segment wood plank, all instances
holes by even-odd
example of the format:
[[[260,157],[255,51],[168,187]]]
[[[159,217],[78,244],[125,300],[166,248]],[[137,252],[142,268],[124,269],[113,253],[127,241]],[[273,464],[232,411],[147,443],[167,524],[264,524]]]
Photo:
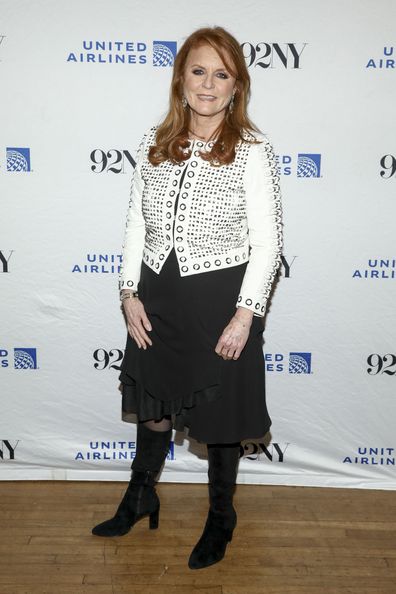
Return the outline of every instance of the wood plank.
[[[206,518],[208,502],[206,485],[159,484],[158,489],[161,500],[160,528],[155,531],[149,531],[147,518],[141,521],[126,536],[108,539],[92,536],[91,529],[94,524],[112,516],[128,483],[122,481],[113,483],[32,481],[28,482],[0,482],[0,518],[2,538],[0,544],[0,594],[217,594],[396,594],[396,493],[386,491],[239,485],[235,499],[238,516],[238,525],[224,561],[212,567],[198,571],[190,571],[186,564],[192,548],[200,535]]]
[[[106,586],[94,585],[75,585],[69,586],[64,584],[46,585],[42,584],[38,585],[31,584],[27,585],[10,584],[3,586],[0,583],[0,594],[114,594],[115,592],[113,586],[105,585]],[[142,589],[140,594],[143,594]]]

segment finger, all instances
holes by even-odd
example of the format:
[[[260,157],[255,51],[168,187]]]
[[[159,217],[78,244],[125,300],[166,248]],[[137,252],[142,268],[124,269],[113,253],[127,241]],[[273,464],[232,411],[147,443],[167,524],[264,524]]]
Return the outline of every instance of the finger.
[[[234,345],[233,344],[235,339],[231,334],[227,335],[222,335],[219,340],[219,342],[222,348],[226,348],[227,349]]]
[[[128,329],[129,333],[133,339],[136,343],[139,349],[140,347],[141,349],[141,344],[134,331],[132,327],[128,325]]]
[[[239,341],[237,338],[233,337],[231,340],[225,343],[224,343],[223,347],[224,351],[228,352],[230,350],[235,350],[238,346]]]
[[[145,342],[146,343],[151,346],[152,345],[152,341],[148,334],[147,334],[145,329],[144,328],[142,324],[139,329],[140,336]]]
[[[215,350],[217,354],[223,358],[225,360],[229,359],[228,358],[227,355],[228,349],[229,348],[224,346],[219,343],[218,344]]]
[[[240,356],[241,352],[241,349],[237,349],[234,353],[233,358],[233,360],[237,360]]]
[[[247,339],[238,343],[237,347],[234,354],[234,359],[238,359],[240,356],[247,342]]]
[[[219,355],[221,356],[221,352],[223,347],[223,345],[220,338],[217,343],[215,348],[215,352]]]
[[[238,339],[234,337],[233,337],[231,333],[225,334],[223,333],[220,337],[217,344],[215,348],[215,352],[219,355],[222,356],[223,350],[226,351],[230,348],[235,347],[237,347],[237,343]]]
[[[139,338],[142,343],[152,345],[152,342],[150,338],[147,334],[145,330],[143,325],[143,321],[142,317],[139,317],[135,316],[133,320],[129,321],[135,333]]]
[[[144,349],[148,348],[147,347],[147,345],[142,336],[137,332],[136,327],[134,333],[136,342]]]
[[[140,323],[140,324],[134,326],[134,330],[136,334],[139,338],[140,340],[143,344],[143,348],[146,348],[147,345],[152,345],[152,341],[151,340],[147,334],[141,322]]]
[[[229,347],[223,347],[222,352],[223,357],[228,360],[231,359],[232,359],[235,349],[235,347],[227,348]]]
[[[150,322],[145,312],[143,312],[142,315],[142,322],[144,327],[147,331],[151,331],[152,329],[151,323]]]
[[[228,350],[227,355],[228,359],[232,360],[234,357],[234,353],[235,355],[236,349],[234,348],[232,348]]]
[[[224,358],[226,355],[228,349],[229,348],[224,346],[226,345],[220,345],[220,347],[218,353],[218,354]]]

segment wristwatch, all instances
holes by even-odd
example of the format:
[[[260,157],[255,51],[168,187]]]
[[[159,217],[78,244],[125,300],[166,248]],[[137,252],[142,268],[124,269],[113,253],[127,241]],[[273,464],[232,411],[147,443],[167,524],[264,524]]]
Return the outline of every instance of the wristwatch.
[[[127,291],[124,290],[120,292],[120,298],[121,302],[128,298],[138,298],[138,292],[129,290]]]

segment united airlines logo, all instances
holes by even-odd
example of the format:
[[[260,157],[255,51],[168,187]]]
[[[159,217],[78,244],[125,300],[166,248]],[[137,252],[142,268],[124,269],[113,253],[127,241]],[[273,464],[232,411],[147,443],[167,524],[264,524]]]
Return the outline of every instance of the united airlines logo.
[[[110,461],[133,460],[136,455],[136,442],[132,441],[90,441],[85,450],[79,450],[74,455],[74,460],[95,462]],[[166,460],[171,461],[175,460],[175,445],[172,440],[169,445],[169,448]]]
[[[322,177],[321,172],[321,154],[317,153],[299,153],[296,158],[291,155],[286,154],[282,155],[277,155],[276,158],[280,174],[287,176],[291,175],[295,175],[300,178],[318,178]]]
[[[13,361],[15,369],[19,370],[30,369],[38,369],[37,360],[37,349],[28,347],[18,347],[14,349],[14,357]],[[9,368],[11,363],[10,358],[11,354],[8,350],[4,349],[0,349],[0,368]]]
[[[297,169],[297,177],[313,177],[317,178],[320,177],[321,165],[321,154],[298,154]]]
[[[363,268],[358,268],[353,271],[352,278],[367,279],[386,280],[394,280],[396,277],[396,258],[386,259],[370,258],[368,261],[367,267]]]
[[[395,455],[395,448],[391,447],[373,447],[363,446],[358,448],[356,452],[343,458],[342,462],[345,464],[354,464],[368,466],[395,466],[396,462]]]
[[[29,148],[11,147],[6,148],[7,162],[7,171],[16,172],[31,172],[30,150]]]
[[[37,353],[35,348],[14,348],[14,365],[15,369],[37,369]]]
[[[176,56],[177,48],[177,43],[172,41],[153,41],[153,66],[158,67],[168,67],[174,65],[174,60]]]
[[[175,57],[177,52],[177,41],[153,41],[139,40],[127,41],[83,40],[80,48],[68,53],[66,61],[70,63],[105,64],[151,65],[155,67],[169,67],[173,66]]]
[[[90,253],[86,255],[86,261],[73,264],[72,273],[112,274],[118,274],[121,272],[122,254]]]
[[[373,57],[369,59],[366,65],[366,69],[395,69],[396,63],[394,52],[395,48],[391,46],[386,48],[386,45],[383,49],[383,55],[378,58]]]
[[[289,356],[289,373],[296,374],[311,374],[311,353],[295,352],[291,352]]]
[[[291,374],[312,374],[312,354],[309,352],[291,352],[287,355],[280,353],[264,353],[265,365],[266,372],[274,372],[281,373],[287,371]]]

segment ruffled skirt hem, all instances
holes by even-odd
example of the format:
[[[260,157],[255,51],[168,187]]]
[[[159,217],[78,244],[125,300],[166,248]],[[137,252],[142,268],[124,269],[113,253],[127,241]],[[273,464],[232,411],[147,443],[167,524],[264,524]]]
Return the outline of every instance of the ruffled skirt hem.
[[[204,403],[209,404],[219,398],[219,385],[215,384],[187,394],[182,397],[171,400],[161,400],[155,397],[133,378],[129,376],[127,382],[124,373],[122,379],[122,419],[126,422],[136,422],[135,416],[142,422],[153,419],[158,420],[166,416],[171,416],[173,419],[173,426],[176,431],[184,431],[185,428],[189,428],[188,414],[191,409]]]

